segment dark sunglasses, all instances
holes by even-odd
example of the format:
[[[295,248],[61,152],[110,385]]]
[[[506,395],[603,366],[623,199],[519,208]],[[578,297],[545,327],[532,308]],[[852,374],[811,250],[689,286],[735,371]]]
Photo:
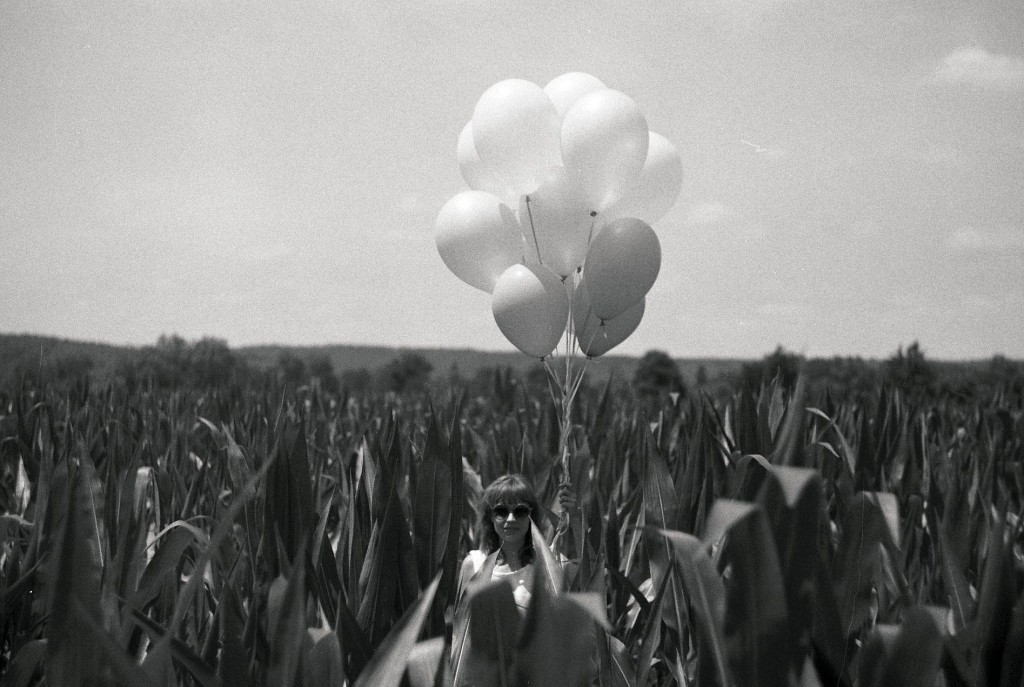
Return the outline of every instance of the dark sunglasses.
[[[511,509],[508,506],[501,504],[492,507],[492,512],[497,518],[504,519],[508,518],[510,513],[514,515],[518,519],[524,519],[530,515],[532,510],[528,505],[520,504]]]

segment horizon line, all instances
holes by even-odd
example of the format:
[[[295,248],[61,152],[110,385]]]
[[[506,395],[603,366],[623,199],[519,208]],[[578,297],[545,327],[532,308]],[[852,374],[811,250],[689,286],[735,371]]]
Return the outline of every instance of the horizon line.
[[[516,350],[506,350],[440,345],[410,346],[381,344],[336,342],[330,343],[296,344],[265,342],[234,345],[227,338],[206,334],[192,339],[173,333],[159,336],[176,336],[189,343],[210,339],[224,341],[230,349],[235,351],[260,348],[316,349],[321,348],[357,348],[402,351],[436,351],[465,352],[488,355],[522,356],[526,359],[536,360]],[[887,356],[869,356],[853,353],[837,353],[810,356],[778,344],[775,350],[754,356],[732,355],[676,355],[655,347],[645,350],[667,352],[674,360],[743,361],[761,360],[773,355],[780,347],[784,353],[806,360],[858,359],[870,362],[883,362],[895,356],[895,351]],[[0,337],[18,337],[52,339],[69,343],[126,348],[141,348],[155,345],[156,341],[142,344],[127,342],[122,343],[33,332],[0,332]],[[957,358],[929,357],[925,348],[926,361],[941,363],[978,363],[1000,358],[1015,362],[1024,362],[1024,358],[1016,358],[1000,353],[994,353],[986,356]],[[617,353],[613,352],[600,356],[600,359],[616,358],[639,359],[645,354]],[[921,342],[915,340],[909,344],[900,346],[899,350],[906,351],[912,344]],[[565,354],[560,352],[549,357],[564,358]]]

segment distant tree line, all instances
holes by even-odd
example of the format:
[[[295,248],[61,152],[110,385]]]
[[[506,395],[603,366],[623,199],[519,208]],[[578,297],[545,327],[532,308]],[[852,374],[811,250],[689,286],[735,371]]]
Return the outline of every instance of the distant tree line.
[[[905,350],[901,345],[892,356],[881,362],[865,360],[858,357],[842,357],[807,359],[780,346],[759,361],[744,364],[736,385],[744,385],[754,390],[777,379],[785,388],[792,388],[801,374],[812,396],[829,393],[836,397],[877,393],[879,388],[897,389],[909,398],[958,398],[966,401],[1000,392],[1020,396],[1024,391],[1024,364],[997,355],[987,361],[946,363],[929,360],[918,342],[914,341]]]
[[[507,367],[480,367],[466,375],[455,362],[447,371],[437,371],[423,354],[405,350],[380,367],[336,370],[327,354],[303,355],[285,348],[270,367],[254,367],[221,339],[207,337],[190,342],[177,335],[162,335],[155,344],[124,352],[110,369],[100,373],[89,355],[68,351],[46,354],[34,350],[6,351],[11,357],[0,373],[2,386],[51,383],[70,385],[88,380],[159,389],[216,387],[231,384],[248,386],[281,385],[296,389],[308,387],[330,394],[439,394],[449,390],[461,391],[471,398],[486,397],[510,403],[516,393],[539,399],[550,399],[560,386],[561,365],[544,366],[538,362],[521,372]],[[877,393],[880,387],[896,388],[909,397],[957,397],[969,400],[1001,390],[1019,396],[1024,394],[1024,365],[1001,356],[975,363],[947,363],[930,361],[917,341],[880,362],[854,357],[808,358],[780,347],[758,360],[742,364],[738,373],[721,373],[712,378],[701,365],[691,379],[685,379],[675,361],[665,351],[648,350],[637,362],[631,379],[611,379],[614,394],[630,394],[641,406],[660,407],[668,398],[674,402],[700,394],[719,399],[747,386],[752,391],[772,382],[791,389],[801,374],[812,396],[828,393],[836,397]],[[596,397],[605,383],[588,380],[581,390],[581,398]]]
[[[205,338],[189,343],[177,335],[160,337],[156,345],[144,347],[125,356],[117,366],[114,379],[130,386],[149,385],[155,388],[214,387],[230,383],[254,385],[279,384],[289,388],[314,387],[329,394],[386,392],[411,393],[428,391],[433,366],[422,355],[410,352],[402,353],[379,369],[372,371],[362,368],[337,372],[326,354],[302,356],[291,350],[282,350],[271,367],[261,368],[249,364],[221,339]]]

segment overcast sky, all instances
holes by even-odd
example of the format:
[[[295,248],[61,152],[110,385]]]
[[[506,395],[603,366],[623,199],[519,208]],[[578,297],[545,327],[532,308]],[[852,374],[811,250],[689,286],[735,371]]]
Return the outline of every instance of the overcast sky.
[[[343,343],[512,350],[492,319],[488,295],[461,283],[443,264],[434,245],[434,220],[444,202],[467,187],[458,170],[454,144],[482,92],[499,80],[522,77],[542,85],[566,71],[588,72],[637,101],[651,128],[675,143],[683,157],[684,183],[677,205],[656,225],[664,259],[639,330],[615,351],[635,355],[656,347],[677,356],[761,356],[780,345],[803,354],[884,357],[917,339],[930,358],[981,358],[1001,353],[1024,359],[1024,4],[1017,0],[860,0],[540,1],[279,2],[3,0],[0,11],[0,329],[115,343],[152,344],[161,333],[224,338],[233,346],[261,343],[306,344]]]

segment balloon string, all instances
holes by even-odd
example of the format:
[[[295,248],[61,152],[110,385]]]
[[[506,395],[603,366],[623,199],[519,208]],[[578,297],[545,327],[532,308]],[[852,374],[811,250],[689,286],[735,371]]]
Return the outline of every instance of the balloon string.
[[[578,271],[574,271],[567,279],[572,279],[572,294],[569,300],[569,307],[567,331],[567,354],[574,355],[576,351],[576,340],[575,342],[576,326],[575,319],[573,315],[575,302],[577,297],[578,280],[577,279]]]
[[[569,400],[570,405],[574,401],[582,384],[587,368],[591,359],[590,357],[586,357],[584,360],[583,366],[573,385],[572,393]]]
[[[558,377],[550,363],[548,358],[543,358],[542,361],[547,372],[549,377],[549,383],[553,382],[556,388],[561,386],[561,381]],[[556,406],[560,405],[560,403],[556,403]]]
[[[560,383],[546,358],[542,358],[542,362],[546,371],[548,374],[547,380],[549,393],[553,404],[557,409],[559,402],[555,394],[555,386],[552,382],[553,379],[556,384]]]
[[[567,391],[572,369],[571,360],[572,362],[571,345],[573,337],[573,323],[570,311],[565,332],[565,347],[566,375],[565,379]]]
[[[571,406],[572,398],[570,392],[572,381],[572,360],[573,320],[570,309],[565,334],[565,375],[562,388],[561,409],[560,455],[562,466],[562,476],[561,483],[568,486],[571,482],[570,477],[570,463],[571,451],[570,447],[571,421]],[[568,512],[562,511],[557,531],[562,532],[567,530],[569,526]]]
[[[562,392],[563,423],[564,427],[563,433],[567,436],[567,433],[570,426],[570,419],[569,392],[572,376],[572,358],[571,354],[572,326],[571,311],[565,333],[565,374]],[[567,441],[565,441],[565,451],[563,454],[563,459],[567,458]]]
[[[542,260],[538,241],[533,219],[532,217],[531,202],[529,195],[525,196],[529,220],[537,254],[538,262],[542,265],[544,264]]]
[[[571,399],[570,400],[570,405],[574,399],[579,387],[586,372],[587,367],[591,358],[589,355],[585,355],[584,364],[572,386],[573,390]],[[574,348],[578,348],[578,343],[574,338]]]

